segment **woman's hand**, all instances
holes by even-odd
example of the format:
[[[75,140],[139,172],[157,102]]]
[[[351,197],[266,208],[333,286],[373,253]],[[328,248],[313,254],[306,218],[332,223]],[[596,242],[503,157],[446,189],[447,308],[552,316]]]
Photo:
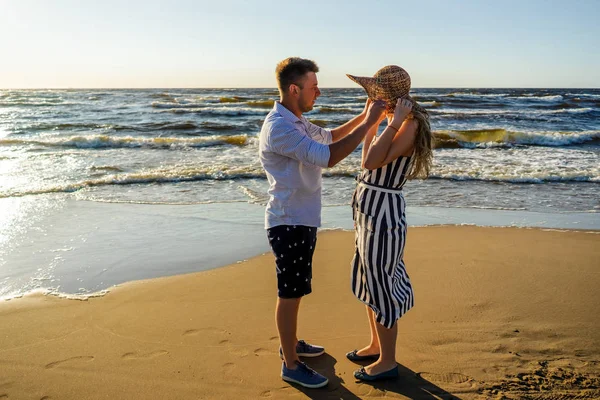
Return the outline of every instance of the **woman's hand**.
[[[399,98],[396,105],[392,119],[391,123],[388,124],[398,131],[403,122],[412,110],[412,103],[409,99],[403,98]]]

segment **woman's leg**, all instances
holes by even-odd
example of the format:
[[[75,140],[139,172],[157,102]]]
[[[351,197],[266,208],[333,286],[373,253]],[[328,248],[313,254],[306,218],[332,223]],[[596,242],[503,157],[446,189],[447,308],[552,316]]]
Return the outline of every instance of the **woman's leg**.
[[[371,339],[369,345],[361,349],[356,353],[361,356],[380,354],[380,346],[376,328],[375,316],[373,310],[369,306],[365,306],[369,322],[370,327]]]
[[[364,368],[369,375],[375,375],[392,369],[398,365],[395,358],[397,334],[397,322],[389,329],[380,324],[375,321],[376,330],[380,346],[380,358],[374,363]]]

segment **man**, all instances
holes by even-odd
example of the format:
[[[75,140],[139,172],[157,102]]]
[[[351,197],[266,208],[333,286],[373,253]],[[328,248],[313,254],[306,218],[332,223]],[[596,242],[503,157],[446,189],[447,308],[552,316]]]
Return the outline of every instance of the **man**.
[[[312,258],[315,247],[317,230],[321,223],[321,167],[332,167],[351,153],[361,142],[369,130],[378,122],[385,109],[384,102],[368,102],[362,113],[345,124],[332,130],[326,130],[309,122],[302,114],[312,110],[316,100],[320,95],[317,78],[318,66],[312,61],[291,56],[277,64],[276,75],[280,97],[266,118],[261,130],[259,144],[259,155],[270,185],[269,192],[270,198],[266,208],[265,224],[269,241],[275,256],[278,286],[278,297],[276,307],[276,321],[281,345],[279,354],[283,359],[281,375],[283,380],[296,383],[309,388],[324,387],[329,380],[311,369],[299,360],[299,356],[314,357],[324,353],[324,348],[299,341],[296,335],[298,310],[301,298],[311,292]]]

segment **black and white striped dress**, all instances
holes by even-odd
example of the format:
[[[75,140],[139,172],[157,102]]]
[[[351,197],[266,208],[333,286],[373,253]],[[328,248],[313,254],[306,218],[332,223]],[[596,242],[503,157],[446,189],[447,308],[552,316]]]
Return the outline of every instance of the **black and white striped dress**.
[[[374,311],[377,322],[388,328],[392,327],[396,321],[414,305],[413,289],[403,259],[407,228],[405,213],[405,201],[401,191],[411,167],[411,157],[403,156],[382,167],[374,170],[363,169],[357,179],[358,183],[352,199],[353,215],[355,226],[355,253],[352,263],[352,290],[356,297],[367,305]]]

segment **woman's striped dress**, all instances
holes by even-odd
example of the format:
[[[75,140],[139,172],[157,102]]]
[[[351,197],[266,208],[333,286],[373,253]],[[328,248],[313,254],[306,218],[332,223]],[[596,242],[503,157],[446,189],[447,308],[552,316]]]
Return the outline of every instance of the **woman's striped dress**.
[[[405,203],[401,189],[406,181],[406,177],[410,170],[411,158],[403,156],[382,167],[374,170],[363,169],[357,179],[358,183],[352,200],[353,214],[355,226],[355,253],[352,263],[352,290],[356,297],[367,305],[374,311],[377,322],[388,328],[392,327],[396,321],[414,305],[413,290],[403,260],[407,227],[405,213]]]

